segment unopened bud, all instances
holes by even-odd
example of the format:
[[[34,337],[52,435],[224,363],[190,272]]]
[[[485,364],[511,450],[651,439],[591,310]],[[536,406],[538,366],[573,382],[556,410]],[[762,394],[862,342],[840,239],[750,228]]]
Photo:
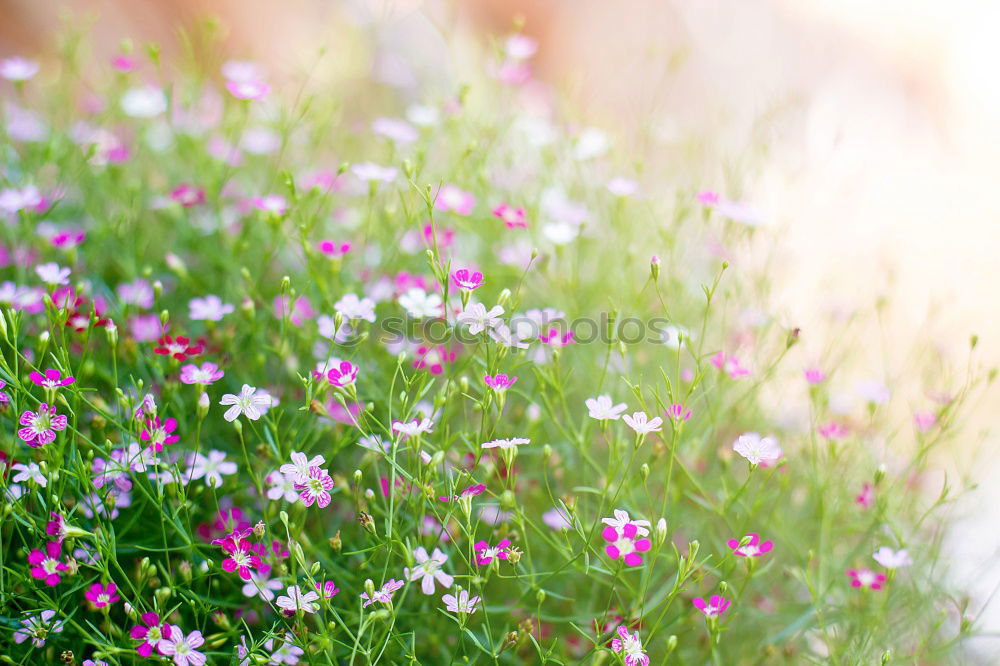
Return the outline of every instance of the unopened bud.
[[[511,296],[511,292],[509,288],[504,288],[500,293],[497,300],[497,305],[504,306],[508,302]]]
[[[200,420],[205,418],[210,408],[210,399],[207,392],[203,392],[199,397],[196,410],[196,415]]]
[[[365,512],[361,512],[358,517],[358,522],[363,528],[374,536],[377,536],[376,526],[371,515]]]
[[[650,270],[652,279],[656,280],[658,277],[660,269],[660,259],[657,255],[653,255],[650,260]]]

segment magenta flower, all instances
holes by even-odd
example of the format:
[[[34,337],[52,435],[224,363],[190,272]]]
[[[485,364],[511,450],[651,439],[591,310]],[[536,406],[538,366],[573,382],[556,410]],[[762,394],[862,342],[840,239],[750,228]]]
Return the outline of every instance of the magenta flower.
[[[339,366],[328,370],[326,377],[329,384],[335,387],[343,388],[354,384],[356,380],[359,368],[355,365],[348,361],[342,361]]]
[[[751,371],[742,365],[740,361],[737,357],[727,355],[723,352],[719,352],[710,358],[711,363],[717,368],[725,372],[732,380],[751,375]]]
[[[513,229],[524,229],[528,227],[526,214],[523,208],[515,208],[505,203],[500,203],[492,212],[493,216],[503,221],[508,228]]]
[[[651,544],[649,539],[636,539],[638,529],[636,525],[629,523],[620,528],[606,526],[602,532],[602,536],[608,543],[605,548],[606,553],[611,560],[623,559],[626,566],[640,566],[643,560],[640,553],[650,550]]]
[[[460,215],[467,216],[471,214],[475,204],[475,197],[470,193],[462,190],[458,187],[452,184],[448,184],[441,187],[436,194],[434,202],[434,207],[438,210],[455,212]]]
[[[485,376],[484,378],[485,384],[498,393],[503,393],[514,385],[518,379],[517,377],[510,377],[505,374],[498,374],[494,376]]]
[[[875,499],[873,486],[867,482],[862,485],[862,489],[855,498],[855,503],[864,508],[870,508],[874,503]]]
[[[745,545],[740,546],[741,540],[737,539],[731,539],[726,543],[733,551],[736,556],[745,557],[759,557],[767,553],[772,549],[773,545],[772,541],[766,541],[761,543],[758,535],[754,533],[746,534],[751,540]]]
[[[340,592],[333,581],[325,581],[325,583],[316,582],[315,585],[318,592],[322,597],[322,598],[329,599],[333,597]]]
[[[33,448],[39,448],[56,440],[56,431],[63,431],[67,426],[67,416],[56,414],[56,408],[42,402],[37,412],[26,410],[21,414],[19,422],[23,427],[18,430],[18,437]]]
[[[692,412],[690,409],[686,409],[682,404],[671,404],[665,411],[665,415],[675,423],[678,424],[682,422],[685,422],[690,419]]]
[[[303,452],[294,452],[290,455],[292,462],[283,464],[278,470],[283,474],[292,476],[296,483],[305,483],[309,478],[311,469],[325,463],[325,458],[321,455],[315,456],[308,460]]]
[[[57,586],[61,580],[61,573],[67,570],[68,566],[59,559],[61,552],[61,544],[57,541],[46,543],[45,550],[32,550],[27,557],[27,561],[31,566],[30,573],[32,577],[43,581],[50,586]]]
[[[575,343],[574,338],[574,334],[571,330],[565,333],[561,333],[556,329],[551,329],[547,332],[539,336],[539,340],[544,344],[554,348],[561,348]]]
[[[65,518],[61,515],[54,512],[50,512],[50,516],[51,520],[46,523],[46,534],[55,538],[58,543],[60,543],[66,538],[67,534]]]
[[[321,508],[327,507],[331,500],[330,490],[334,487],[334,482],[327,471],[313,465],[308,471],[308,478],[303,482],[296,481],[294,487],[299,493],[299,498],[304,506],[309,507],[315,502]]]
[[[51,390],[70,385],[74,383],[75,379],[70,375],[62,379],[60,371],[54,369],[50,369],[45,371],[44,375],[37,372],[31,372],[29,376],[30,380],[36,385]]]
[[[155,453],[161,452],[164,446],[168,446],[178,441],[179,436],[170,434],[176,430],[177,424],[175,419],[169,418],[162,422],[159,417],[146,418],[145,425],[140,434],[141,441],[149,442],[149,450]]]
[[[351,244],[347,242],[337,242],[330,240],[321,240],[316,246],[319,251],[326,256],[332,258],[339,258],[344,256],[349,253],[352,248]]]
[[[868,588],[874,590],[881,590],[887,577],[883,574],[878,574],[866,568],[856,570],[850,569],[845,572],[851,579],[851,586],[854,588]]]
[[[451,497],[443,496],[439,498],[441,502],[457,501],[462,497],[468,496],[473,497],[480,495],[486,490],[486,486],[483,484],[477,484],[466,488],[457,495]]]
[[[920,432],[926,432],[937,423],[937,416],[933,412],[927,411],[916,411],[913,416],[913,420],[916,427]]]
[[[171,191],[170,198],[174,201],[181,204],[183,207],[188,208],[203,204],[206,200],[205,190],[183,182]]]
[[[215,363],[205,362],[200,367],[194,364],[188,364],[181,367],[180,381],[185,384],[189,385],[194,384],[209,385],[222,378],[225,374]]]
[[[452,274],[452,278],[453,282],[458,288],[469,291],[475,290],[484,284],[483,275],[480,271],[472,272],[465,268],[456,270]]]
[[[228,541],[224,540],[222,544],[223,551],[229,556],[222,561],[223,570],[230,573],[236,571],[242,580],[247,581],[251,579],[253,570],[261,567],[261,559],[252,552],[250,543],[246,541],[233,539]]]
[[[92,602],[96,608],[105,608],[120,600],[115,583],[109,583],[105,585],[94,583],[90,587],[85,594],[86,599]]]
[[[714,618],[719,616],[726,612],[726,611],[732,603],[723,597],[718,595],[712,595],[707,603],[703,598],[698,597],[693,600],[693,605],[703,613],[708,618]]]
[[[494,560],[508,560],[508,550],[511,542],[507,539],[503,539],[495,546],[491,546],[485,541],[477,542],[474,546],[476,564],[481,567],[489,565]]]
[[[626,666],[648,666],[650,660],[644,651],[637,631],[630,634],[626,625],[619,625],[617,629],[618,638],[611,640],[611,648],[613,652],[619,653],[623,653],[623,659]]]
[[[203,666],[206,662],[206,656],[195,649],[204,644],[204,639],[200,631],[196,630],[185,636],[182,629],[176,625],[170,625],[169,634],[165,633],[163,639],[157,644],[157,651],[162,655],[171,657],[175,666]]]
[[[142,613],[141,620],[145,626],[134,626],[130,631],[130,635],[133,640],[142,641],[136,650],[139,655],[148,659],[161,641],[170,636],[171,632],[170,626],[164,622],[161,626],[159,616],[152,612]]]

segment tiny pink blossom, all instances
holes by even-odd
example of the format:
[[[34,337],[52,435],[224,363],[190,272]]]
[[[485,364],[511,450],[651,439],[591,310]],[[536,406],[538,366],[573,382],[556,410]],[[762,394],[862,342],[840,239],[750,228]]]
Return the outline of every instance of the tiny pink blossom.
[[[299,493],[299,499],[304,506],[308,507],[315,503],[321,508],[325,508],[330,504],[331,498],[330,490],[334,487],[334,481],[326,470],[314,466],[309,468],[307,479],[303,482],[296,482],[294,487]]]
[[[491,546],[485,541],[479,541],[474,546],[476,564],[481,567],[486,566],[495,560],[508,560],[508,550],[511,544],[510,540],[505,539],[498,542],[496,546]]]
[[[627,524],[621,528],[606,526],[602,532],[602,536],[608,543],[605,548],[605,552],[611,560],[622,559],[626,566],[638,566],[642,564],[643,560],[640,553],[650,550],[652,542],[648,539],[637,539],[638,528],[633,524]]]
[[[804,376],[807,382],[811,385],[817,385],[823,382],[826,378],[826,374],[818,368],[809,368],[804,371]]]
[[[851,579],[851,586],[855,588],[868,588],[874,590],[881,590],[887,578],[884,574],[878,574],[866,568],[856,570],[850,569],[845,572]]]
[[[759,557],[770,552],[773,546],[771,541],[760,542],[760,537],[754,533],[745,535],[750,538],[748,543],[741,545],[741,540],[737,539],[730,539],[727,543],[728,547],[733,550],[734,554],[741,557]]]
[[[855,503],[864,508],[869,508],[873,505],[875,500],[873,485],[867,482],[862,485],[862,489],[855,498]]]
[[[26,409],[21,415],[19,421],[23,427],[18,430],[18,437],[33,448],[39,448],[56,440],[56,431],[63,431],[67,426],[67,416],[56,414],[56,407],[42,403],[36,413]]]
[[[204,638],[200,631],[195,630],[186,635],[178,625],[170,625],[169,634],[164,634],[163,639],[157,644],[157,651],[164,656],[171,657],[175,666],[203,666],[207,660],[204,654],[196,649],[204,644]]]
[[[190,385],[194,384],[209,385],[221,379],[225,374],[215,363],[205,362],[200,367],[194,364],[188,364],[181,367],[180,382]]]
[[[92,602],[97,609],[108,607],[112,604],[120,600],[115,583],[109,583],[106,585],[95,583],[90,587],[85,594],[86,599]]]
[[[528,227],[526,212],[523,208],[515,208],[505,203],[500,203],[492,212],[493,215],[505,223],[506,226],[511,229],[524,229]]]
[[[183,182],[171,191],[170,198],[184,207],[189,208],[199,205],[204,204],[206,200],[206,194],[204,189]]]
[[[243,81],[231,80],[226,82],[226,88],[236,99],[258,101],[264,99],[269,95],[271,88],[267,83],[259,80],[245,80]]]
[[[457,287],[464,290],[471,291],[476,289],[484,284],[483,275],[480,271],[471,272],[467,269],[462,268],[457,270],[452,273],[452,280]]]
[[[713,618],[724,614],[731,604],[724,597],[717,595],[712,595],[707,603],[702,597],[696,597],[692,602],[695,607],[699,610],[708,618]]]
[[[255,208],[261,211],[278,215],[283,215],[287,212],[288,206],[287,201],[283,196],[272,194],[270,195],[255,197],[252,202]]]
[[[821,424],[817,429],[819,434],[826,439],[831,440],[838,440],[843,439],[848,436],[850,431],[847,426],[836,422],[830,422],[825,424]]]
[[[625,625],[619,625],[617,629],[618,637],[611,640],[611,648],[613,652],[619,653],[623,653],[623,660],[626,666],[648,666],[650,659],[646,654],[641,643],[638,632],[630,633]]]
[[[692,412],[690,409],[686,409],[682,404],[671,404],[665,411],[665,415],[676,424],[687,421],[691,418]]]
[[[474,195],[461,189],[455,185],[448,184],[439,188],[434,199],[434,205],[435,209],[445,211],[450,211],[460,215],[467,216],[471,214],[476,202]]]
[[[404,586],[404,582],[390,578],[380,589],[375,591],[373,596],[370,599],[367,592],[360,595],[361,599],[364,600],[363,607],[366,607],[375,602],[379,602],[385,604],[391,603],[392,598],[395,592]]]
[[[61,543],[54,541],[46,544],[44,551],[36,549],[31,551],[26,559],[31,566],[30,573],[32,577],[44,581],[47,586],[54,586],[58,585],[63,574],[69,567],[59,559],[62,551]]]
[[[30,372],[29,379],[37,386],[50,390],[71,385],[76,381],[72,376],[62,377],[60,371],[53,369],[49,369],[43,374],[36,372]]]
[[[350,252],[352,248],[351,242],[338,242],[331,240],[323,240],[318,242],[316,246],[319,251],[326,256],[332,258],[339,258],[344,256]]]
[[[933,412],[927,411],[916,411],[913,416],[913,420],[916,428],[921,432],[926,432],[937,423],[937,416]]]
[[[501,393],[505,392],[517,382],[518,378],[516,377],[510,377],[505,374],[498,374],[494,376],[488,375],[484,377],[485,384],[497,393]]]

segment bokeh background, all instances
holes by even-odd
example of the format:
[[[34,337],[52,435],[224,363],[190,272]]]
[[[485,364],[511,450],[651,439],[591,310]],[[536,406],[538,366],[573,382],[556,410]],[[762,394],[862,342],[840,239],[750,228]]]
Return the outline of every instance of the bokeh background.
[[[789,324],[802,327],[806,342],[834,318],[882,307],[852,330],[861,357],[876,367],[904,367],[914,355],[938,356],[959,367],[967,361],[970,334],[981,336],[975,362],[989,368],[1000,360],[1000,266],[1000,75],[1000,3],[983,0],[634,0],[619,3],[602,0],[280,0],[0,0],[0,54],[44,58],[55,46],[62,25],[88,26],[95,36],[91,57],[102,63],[118,52],[123,38],[160,44],[167,58],[189,56],[179,30],[198,32],[205,16],[217,16],[228,54],[261,61],[274,77],[308,77],[318,84],[356,57],[359,38],[374,44],[376,56],[365,76],[414,96],[449,95],[482,64],[475,50],[503,38],[517,24],[540,44],[527,97],[542,114],[555,110],[585,126],[597,126],[635,155],[637,170],[651,175],[662,169],[685,186],[715,190],[754,204],[767,224],[775,288],[771,308]],[[990,430],[1000,405],[996,390],[989,392],[962,442],[942,459],[955,479],[971,468],[981,486],[958,505],[950,549],[957,578],[983,606],[1000,583],[999,483],[1000,444]],[[983,629],[1000,633],[1000,605],[987,607]],[[982,655],[996,654],[1000,645],[983,640]],[[654,196],[656,183],[643,185]]]

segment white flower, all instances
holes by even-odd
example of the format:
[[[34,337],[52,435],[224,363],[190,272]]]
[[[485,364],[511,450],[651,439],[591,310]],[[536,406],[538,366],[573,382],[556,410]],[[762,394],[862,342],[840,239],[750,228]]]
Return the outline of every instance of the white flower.
[[[458,591],[458,596],[447,594],[443,595],[442,600],[446,605],[446,610],[455,613],[463,613],[470,614],[475,612],[481,599],[479,596],[469,598],[469,592],[460,588]]]
[[[894,552],[891,548],[883,546],[873,554],[873,559],[889,570],[912,565],[912,560],[904,548]]]
[[[219,487],[222,483],[222,475],[232,475],[237,473],[238,467],[236,463],[225,461],[226,454],[217,450],[211,450],[207,457],[199,453],[189,456],[186,463],[189,467],[187,478],[188,482],[204,477],[206,484],[211,487]]]
[[[282,589],[282,583],[278,578],[272,579],[268,577],[271,568],[267,567],[260,571],[251,571],[251,579],[243,585],[242,592],[245,597],[253,597],[259,595],[262,600],[270,602],[275,599],[275,591]]]
[[[376,452],[383,452],[387,453],[391,450],[391,446],[388,442],[384,442],[378,435],[368,435],[363,437],[358,441],[358,445],[369,450]]]
[[[588,408],[590,417],[595,419],[602,420],[609,419],[616,420],[620,418],[621,414],[627,407],[626,403],[621,403],[613,405],[611,397],[607,395],[602,395],[595,399],[591,398],[586,400],[585,403]]]
[[[426,595],[434,594],[435,587],[435,580],[445,588],[450,588],[454,581],[453,576],[442,571],[441,567],[449,557],[436,547],[432,554],[428,555],[425,548],[421,546],[415,549],[413,553],[416,564],[413,569],[404,568],[404,574],[412,583],[420,579],[422,592]]]
[[[400,305],[406,309],[409,315],[416,318],[431,317],[440,317],[443,313],[443,302],[441,296],[435,293],[428,294],[424,289],[418,287],[414,287],[409,289],[406,293],[399,297],[398,301]]]
[[[284,464],[278,469],[281,473],[292,476],[296,482],[305,483],[309,478],[309,471],[310,467],[319,467],[325,464],[325,458],[321,455],[317,455],[308,460],[303,452],[294,452],[290,455],[292,462]]]
[[[484,305],[480,303],[469,303],[466,307],[464,311],[457,316],[457,323],[469,326],[469,332],[474,335],[478,334],[489,328],[489,330],[503,322],[498,316],[505,312],[502,306],[497,305],[487,311]]]
[[[266,492],[267,497],[274,501],[283,499],[288,502],[295,502],[298,498],[298,492],[295,488],[296,474],[286,474],[276,470],[265,476],[265,482],[270,486]]]
[[[0,62],[0,77],[12,81],[24,81],[30,79],[35,76],[39,70],[39,63],[20,57],[11,57]]]
[[[650,522],[647,520],[639,520],[635,521],[631,520],[630,516],[627,511],[615,509],[613,518],[603,518],[602,522],[607,525],[615,528],[621,531],[626,526],[630,524],[636,526],[637,532],[637,536],[646,536],[649,532]]]
[[[64,285],[69,283],[70,268],[64,268],[53,262],[50,262],[36,266],[35,271],[42,280],[48,284],[53,285]]]
[[[517,333],[513,333],[509,327],[501,321],[487,331],[491,338],[499,344],[509,348],[526,349],[529,347],[528,343],[524,342],[524,338]]]
[[[555,223],[547,224],[542,227],[542,234],[555,245],[564,245],[573,241],[579,234],[579,227],[568,222],[559,222]]]
[[[47,479],[42,473],[38,464],[34,462],[28,462],[27,464],[19,463],[12,465],[12,469],[18,472],[11,480],[15,483],[28,480],[32,480],[41,487],[47,487]]]
[[[398,432],[407,437],[414,436],[424,433],[428,433],[433,431],[434,423],[428,418],[424,418],[419,422],[415,419],[409,422],[394,422],[392,427],[394,431]]]
[[[167,99],[162,89],[149,85],[129,89],[123,95],[120,102],[123,110],[128,116],[139,118],[151,118],[164,113],[167,109]]]
[[[351,171],[355,176],[361,180],[371,182],[371,181],[387,183],[391,182],[397,178],[398,170],[394,167],[384,167],[370,162],[351,166]]]
[[[782,450],[774,437],[762,437],[757,433],[747,433],[740,436],[733,445],[733,449],[751,463],[755,465],[765,462],[775,462],[782,456]]]
[[[508,449],[522,445],[526,445],[530,443],[530,439],[524,438],[512,438],[508,439],[498,439],[488,442],[486,442],[481,445],[483,449],[489,449],[493,448]]]
[[[335,303],[334,308],[347,320],[360,319],[370,322],[374,322],[376,318],[374,310],[375,306],[375,302],[369,298],[359,298],[355,293],[348,293]]]
[[[651,420],[649,420],[647,415],[643,412],[637,411],[630,416],[625,414],[622,418],[626,424],[637,433],[642,434],[646,434],[652,432],[659,432],[663,421],[660,417],[656,417]]]
[[[319,599],[319,595],[317,591],[302,592],[299,586],[288,586],[285,594],[277,598],[276,605],[280,608],[293,614],[300,610],[309,613],[315,613],[317,609],[317,604],[311,603]]]
[[[224,417],[227,421],[232,422],[242,414],[251,420],[259,420],[262,414],[261,407],[265,413],[266,408],[272,406],[272,398],[265,393],[257,395],[258,388],[243,384],[240,395],[226,394],[222,397],[219,404],[232,406],[225,412]]]

